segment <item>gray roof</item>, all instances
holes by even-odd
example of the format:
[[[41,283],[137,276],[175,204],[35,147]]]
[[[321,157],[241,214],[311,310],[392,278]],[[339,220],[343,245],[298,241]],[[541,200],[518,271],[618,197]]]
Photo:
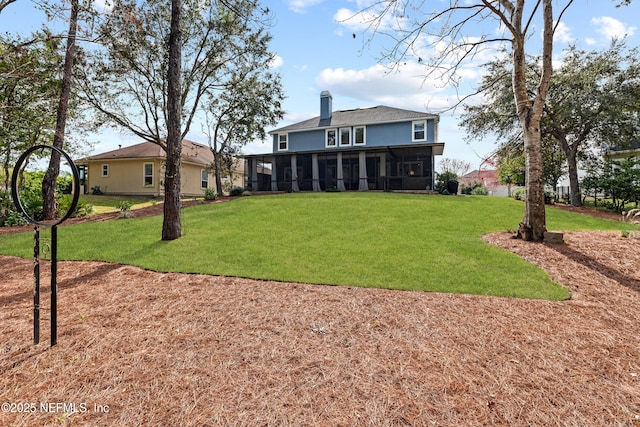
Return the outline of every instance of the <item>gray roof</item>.
[[[439,118],[437,114],[407,110],[384,106],[376,106],[367,108],[360,108],[348,110],[334,111],[331,118],[323,120],[318,116],[311,119],[283,127],[269,132],[271,134],[290,132],[298,132],[324,128],[335,127],[360,126],[422,119]]]

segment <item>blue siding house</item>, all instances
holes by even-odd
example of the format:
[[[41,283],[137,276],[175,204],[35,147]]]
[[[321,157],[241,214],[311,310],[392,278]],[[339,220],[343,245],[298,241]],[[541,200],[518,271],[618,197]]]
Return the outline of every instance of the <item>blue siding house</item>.
[[[444,143],[438,142],[438,115],[383,106],[336,111],[332,111],[332,96],[327,90],[320,94],[320,116],[268,132],[273,138],[272,154],[245,155],[245,184],[252,191],[401,190],[432,190],[434,183],[434,156],[443,154]]]

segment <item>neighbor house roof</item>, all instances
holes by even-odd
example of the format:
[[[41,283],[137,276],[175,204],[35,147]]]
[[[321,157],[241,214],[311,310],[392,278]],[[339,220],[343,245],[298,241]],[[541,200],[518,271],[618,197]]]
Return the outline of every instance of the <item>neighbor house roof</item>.
[[[159,158],[166,159],[166,154],[163,148],[157,144],[150,142],[144,142],[138,144],[110,151],[85,158],[77,162],[84,163],[89,161],[110,160],[140,159]],[[213,155],[209,147],[187,140],[183,140],[182,144],[181,161],[208,166],[213,163]]]
[[[311,130],[321,128],[379,124],[431,118],[439,118],[437,114],[407,110],[384,106],[374,106],[376,107],[361,108],[337,111],[332,112],[332,116],[327,119],[320,119],[320,116],[274,130],[268,133],[273,134],[287,132],[297,132]]]

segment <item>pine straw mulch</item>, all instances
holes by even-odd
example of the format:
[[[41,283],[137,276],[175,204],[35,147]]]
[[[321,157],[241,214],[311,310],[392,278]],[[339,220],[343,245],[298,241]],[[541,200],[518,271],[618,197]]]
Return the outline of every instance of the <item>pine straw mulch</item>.
[[[640,240],[622,238],[617,233],[575,232],[565,234],[566,245],[532,244],[513,239],[506,232],[484,236],[487,242],[504,247],[548,271],[552,278],[572,290],[571,300],[559,302],[272,282],[213,276],[156,273],[129,266],[92,262],[59,262],[58,346],[48,348],[48,322],[42,322],[42,344],[32,346],[32,261],[1,256],[0,310],[0,402],[38,404],[35,413],[0,413],[0,425],[103,426],[302,426],[640,426]],[[80,412],[64,413],[64,404],[74,404]],[[43,411],[39,403],[52,403],[51,412]],[[44,289],[43,306],[49,306]]]

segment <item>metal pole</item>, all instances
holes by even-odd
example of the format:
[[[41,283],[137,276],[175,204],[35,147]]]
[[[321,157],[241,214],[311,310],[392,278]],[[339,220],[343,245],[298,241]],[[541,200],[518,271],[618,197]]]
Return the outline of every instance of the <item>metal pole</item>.
[[[51,226],[51,290],[50,313],[51,336],[50,337],[51,347],[57,344],[57,226]]]
[[[34,344],[38,344],[40,339],[40,327],[39,323],[40,317],[40,231],[38,226],[34,226],[34,310],[33,314],[34,318],[33,322],[34,334]]]

